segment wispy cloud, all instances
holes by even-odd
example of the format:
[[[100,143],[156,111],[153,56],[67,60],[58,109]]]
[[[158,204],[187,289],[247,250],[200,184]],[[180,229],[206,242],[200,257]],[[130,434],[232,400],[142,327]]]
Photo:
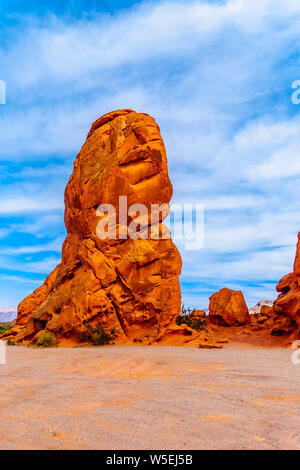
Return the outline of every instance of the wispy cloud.
[[[4,215],[7,214],[20,214],[36,212],[46,212],[56,210],[63,210],[63,202],[58,200],[46,200],[48,199],[41,200],[24,197],[12,197],[8,198],[0,198],[0,214]]]
[[[58,238],[42,245],[24,246],[4,248],[1,250],[1,254],[4,255],[16,255],[33,254],[47,252],[51,251],[56,252],[61,252],[62,242],[63,244],[63,240],[62,238]]]
[[[9,275],[5,274],[6,275],[0,274],[0,278],[2,281],[15,282],[23,284],[28,284],[33,285],[37,287],[39,285],[43,282],[42,279],[38,280],[33,280],[28,278],[24,276]],[[5,308],[4,307],[0,307],[0,313],[10,311],[14,308],[13,307],[9,307]]]

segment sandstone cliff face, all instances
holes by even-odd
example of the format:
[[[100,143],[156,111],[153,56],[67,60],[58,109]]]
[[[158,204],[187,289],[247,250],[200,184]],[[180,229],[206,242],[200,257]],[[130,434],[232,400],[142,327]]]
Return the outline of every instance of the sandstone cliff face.
[[[106,331],[112,328],[117,331],[116,342],[137,341],[151,342],[161,337],[174,323],[176,316],[180,313],[181,299],[179,280],[181,269],[181,257],[171,239],[123,239],[124,232],[135,217],[129,216],[124,220],[118,219],[119,195],[127,196],[127,205],[142,203],[150,210],[150,204],[168,204],[172,195],[172,186],[168,176],[166,153],[158,125],[151,116],[128,110],[119,110],[103,116],[94,123],[83,146],[74,163],[74,169],[65,191],[65,223],[68,234],[62,247],[62,261],[48,277],[43,285],[36,290],[19,305],[16,327],[11,331],[15,341],[35,342],[44,331],[52,331],[59,344],[65,337],[75,342],[88,323],[101,324]],[[116,239],[100,239],[96,233],[100,218],[97,209],[100,204],[112,204],[116,209]],[[140,234],[148,232],[149,219],[144,217],[141,221]],[[164,229],[161,223],[165,215],[160,216],[156,231]]]
[[[221,325],[227,326],[242,325],[246,323],[248,319],[249,315],[247,306],[241,291],[237,291],[231,290],[227,288],[224,288],[219,291],[215,293],[210,297],[209,312],[209,318],[211,322]]]

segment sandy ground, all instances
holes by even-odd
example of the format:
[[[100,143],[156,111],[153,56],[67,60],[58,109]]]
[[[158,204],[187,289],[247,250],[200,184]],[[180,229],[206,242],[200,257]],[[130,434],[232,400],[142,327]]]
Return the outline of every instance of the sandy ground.
[[[291,363],[291,350],[279,349],[231,347],[227,345],[224,350],[209,350],[174,347],[113,346],[86,348],[72,348],[36,349],[21,347],[7,347],[7,365],[0,365],[1,396],[0,401],[0,449],[300,449],[300,367]]]

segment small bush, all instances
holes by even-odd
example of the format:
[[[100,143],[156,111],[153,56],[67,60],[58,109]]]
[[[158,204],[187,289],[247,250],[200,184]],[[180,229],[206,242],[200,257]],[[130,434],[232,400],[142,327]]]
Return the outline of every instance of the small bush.
[[[181,310],[181,316],[185,316],[191,314],[192,312],[191,308],[190,307],[186,308],[185,307],[184,303],[183,305],[182,303]]]
[[[206,316],[197,317],[193,317],[191,308],[185,309],[183,304],[182,309],[182,314],[178,316],[176,320],[176,324],[180,326],[180,325],[185,324],[189,327],[197,331],[202,331],[207,329],[207,321],[205,317]]]
[[[53,346],[55,342],[55,338],[52,332],[45,332],[38,338],[37,342],[37,346],[47,348],[47,347],[51,347]]]
[[[80,337],[81,341],[90,342],[95,346],[106,345],[110,343],[116,337],[117,333],[115,329],[116,328],[112,328],[109,333],[106,332],[103,327],[99,324],[95,327],[91,326],[93,325],[88,324],[86,328],[86,331],[80,332]]]
[[[10,338],[8,338],[6,342],[7,345],[10,346],[14,346],[15,345],[14,341]]]
[[[107,333],[105,331],[102,327],[99,331],[99,332],[93,334],[91,340],[92,338],[92,344],[96,346],[105,345],[110,343],[110,335]]]

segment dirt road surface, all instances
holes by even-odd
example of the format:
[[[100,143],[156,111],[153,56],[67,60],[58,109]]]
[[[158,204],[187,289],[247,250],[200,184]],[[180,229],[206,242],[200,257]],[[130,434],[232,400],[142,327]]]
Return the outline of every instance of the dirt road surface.
[[[233,347],[227,346],[222,350],[210,350],[174,347],[110,346],[101,347],[37,349],[22,347],[7,347],[7,365],[0,365],[0,449],[300,449],[300,367],[291,363],[291,349],[280,349]]]

